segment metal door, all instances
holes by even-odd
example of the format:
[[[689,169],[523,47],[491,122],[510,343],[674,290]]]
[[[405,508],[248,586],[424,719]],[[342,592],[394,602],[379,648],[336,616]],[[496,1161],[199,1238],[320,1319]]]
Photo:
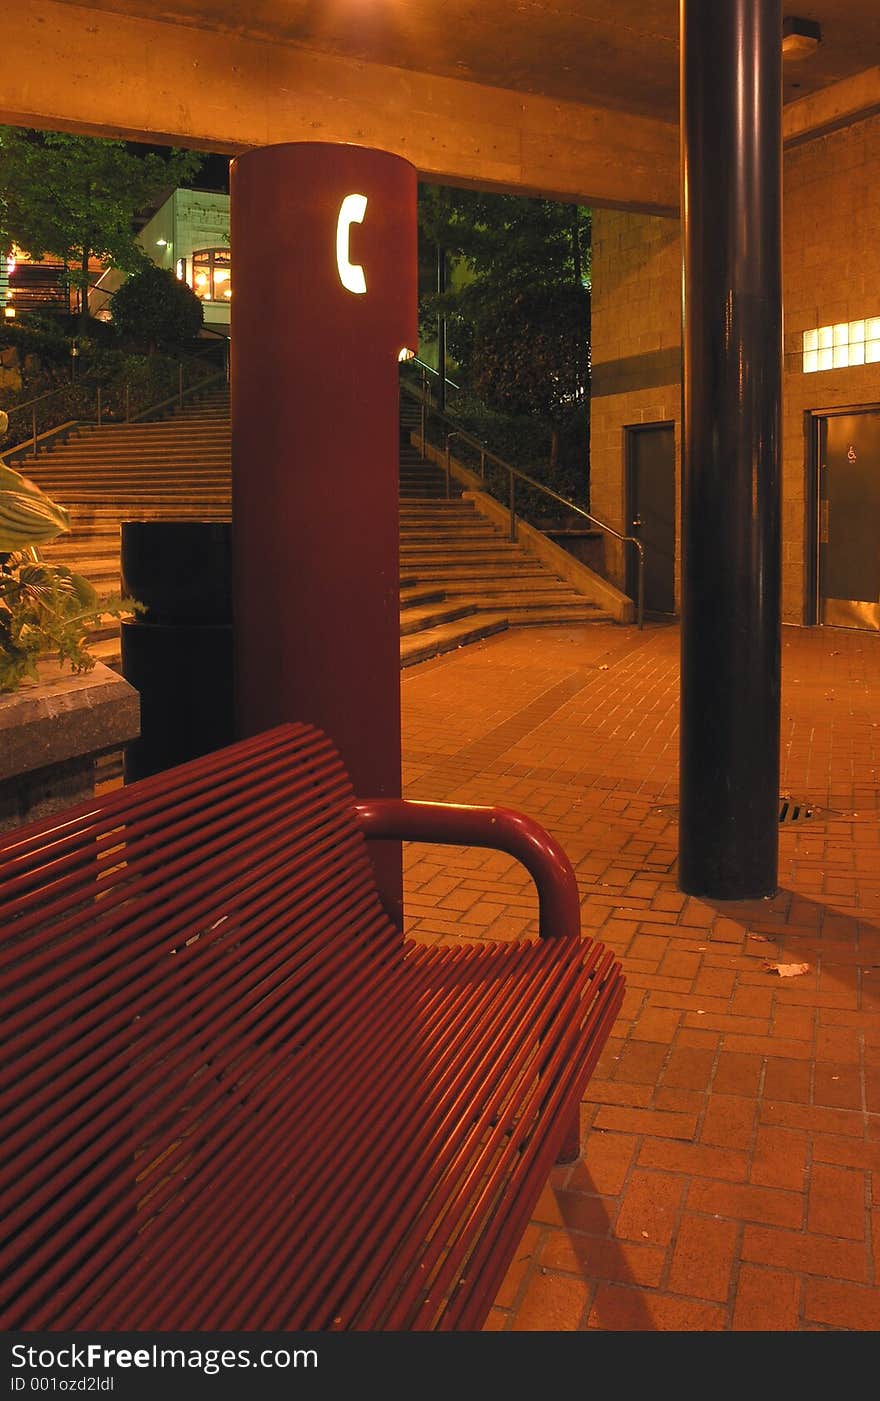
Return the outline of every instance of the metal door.
[[[674,424],[662,423],[626,428],[628,495],[627,532],[637,536],[643,543],[645,560],[644,607],[646,613],[668,615],[675,613],[675,457]],[[627,573],[627,590],[634,598],[636,583],[636,551],[628,546]]]
[[[833,415],[818,419],[818,619],[822,624],[880,631],[880,410]]]

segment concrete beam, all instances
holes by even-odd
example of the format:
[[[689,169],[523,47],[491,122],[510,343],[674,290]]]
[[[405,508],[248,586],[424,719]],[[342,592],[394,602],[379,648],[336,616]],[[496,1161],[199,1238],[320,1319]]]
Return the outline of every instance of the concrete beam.
[[[787,105],[783,113],[783,140],[787,147],[801,144],[880,112],[880,67],[873,67],[818,92],[804,97]]]
[[[678,142],[676,125],[614,111],[337,57],[296,47],[43,0],[20,0],[15,9],[14,56],[0,67],[0,121],[10,124],[115,136],[235,154],[254,146],[297,140],[345,141],[377,147],[409,158],[424,179],[654,213],[674,213],[678,203]]]

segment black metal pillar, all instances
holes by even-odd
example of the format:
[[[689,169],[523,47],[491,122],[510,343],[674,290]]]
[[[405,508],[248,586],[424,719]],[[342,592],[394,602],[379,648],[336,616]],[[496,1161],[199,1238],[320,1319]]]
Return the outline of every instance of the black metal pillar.
[[[441,412],[445,412],[446,404],[446,371],[447,359],[446,336],[446,315],[441,311],[438,320],[438,407]],[[447,286],[447,259],[446,250],[438,244],[437,251],[437,291],[441,296],[445,293]]]
[[[687,893],[723,899],[757,898],[776,891],[778,868],[780,670],[781,147],[781,8],[779,0],[681,0],[681,112],[684,291],[683,374],[681,723],[679,887]]]

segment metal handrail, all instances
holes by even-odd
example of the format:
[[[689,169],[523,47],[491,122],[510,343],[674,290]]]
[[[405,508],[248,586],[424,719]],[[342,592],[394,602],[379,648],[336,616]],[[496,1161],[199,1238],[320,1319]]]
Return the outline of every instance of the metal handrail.
[[[34,398],[17,404],[6,410],[8,419],[11,419],[13,414],[27,408],[31,408],[32,450],[32,456],[36,457],[38,453],[37,442],[37,410],[36,406],[44,401],[69,390],[69,385],[64,385]],[[20,444],[13,444],[17,448]]]
[[[441,376],[439,370],[422,360],[419,356],[416,355],[409,358],[406,363],[417,366],[423,371],[422,377],[424,381],[424,371],[434,375],[439,380]],[[461,388],[458,384],[445,375],[445,383],[455,389]]]
[[[597,528],[623,543],[633,545],[637,552],[637,627],[642,630],[644,615],[644,544],[636,537],[623,534],[571,501],[514,466],[489,449],[482,441],[455,425],[445,436],[445,474],[447,499],[451,490],[451,464],[450,443],[457,437],[480,452],[480,477],[485,482],[485,462],[490,461],[509,473],[509,491],[510,541],[516,542],[515,481],[521,480],[588,521]],[[431,412],[445,424],[454,424],[454,420],[432,407]],[[425,413],[423,408],[421,431],[423,457],[425,455]],[[422,398],[415,389],[403,383],[403,388],[414,397]]]
[[[223,368],[212,374],[205,375],[191,385],[183,387],[183,356],[178,359],[178,385],[177,392],[144,408],[132,417],[131,410],[131,385],[127,380],[124,386],[125,423],[136,422],[174,403],[182,405],[186,397],[222,378],[229,382],[228,339]],[[39,455],[37,421],[37,405],[53,397],[70,391],[71,385],[65,384],[32,399],[17,404],[6,410],[8,417],[25,408],[31,408],[31,455],[34,459]],[[103,394],[101,384],[96,384],[95,389],[95,423],[98,428],[103,427]],[[185,357],[191,362],[200,361],[205,353],[200,351],[197,355]],[[25,438],[22,442],[13,444],[11,450],[18,450],[29,440]]]

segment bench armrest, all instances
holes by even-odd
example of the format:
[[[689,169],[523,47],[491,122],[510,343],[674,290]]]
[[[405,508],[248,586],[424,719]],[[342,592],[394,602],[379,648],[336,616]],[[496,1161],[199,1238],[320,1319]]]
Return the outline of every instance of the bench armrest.
[[[506,852],[520,861],[530,873],[536,885],[539,905],[539,931],[541,937],[580,936],[580,903],[575,874],[568,858],[558,842],[535,821],[516,811],[507,808],[380,798],[355,802],[355,812],[364,837],[369,840],[386,839],[491,848]]]

